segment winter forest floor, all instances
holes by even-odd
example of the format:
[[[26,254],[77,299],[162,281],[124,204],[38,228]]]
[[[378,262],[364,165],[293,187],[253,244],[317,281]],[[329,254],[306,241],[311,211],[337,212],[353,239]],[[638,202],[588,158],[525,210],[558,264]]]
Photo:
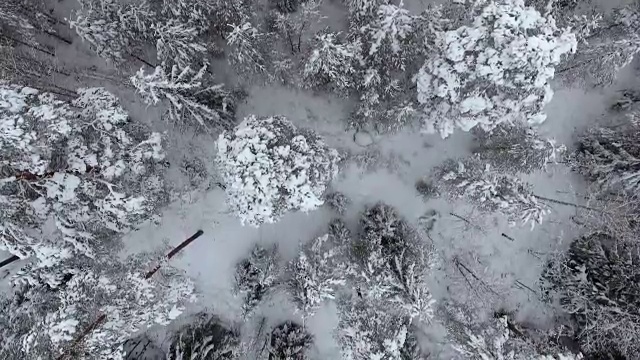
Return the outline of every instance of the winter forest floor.
[[[548,255],[567,246],[575,230],[571,219],[577,209],[554,203],[548,220],[531,230],[527,227],[510,227],[501,215],[480,213],[464,202],[451,202],[443,198],[424,199],[416,190],[416,182],[445,160],[468,156],[472,135],[461,131],[444,140],[437,135],[422,135],[414,129],[406,128],[395,134],[376,137],[371,145],[363,147],[354,142],[354,132],[345,130],[345,124],[351,105],[348,100],[325,94],[273,85],[249,84],[246,89],[247,95],[237,110],[237,121],[251,114],[262,116],[284,115],[298,127],[315,129],[329,145],[349,155],[331,189],[345,194],[352,201],[343,217],[349,225],[355,226],[358,215],[366,205],[382,201],[395,207],[417,228],[421,227],[420,218],[429,213],[436,219],[434,226],[428,233],[441,260],[431,274],[430,287],[436,301],[450,298],[454,294],[457,299],[477,306],[479,317],[501,308],[516,312],[518,319],[544,328],[552,311],[539,298],[537,283]],[[241,303],[233,294],[235,264],[247,254],[255,243],[277,243],[284,259],[295,257],[300,244],[326,232],[328,222],[338,215],[326,206],[309,213],[291,213],[275,224],[264,225],[259,228],[243,227],[238,220],[227,212],[224,191],[217,187],[213,167],[216,135],[185,130],[177,131],[160,119],[161,110],[140,103],[133,92],[122,85],[116,72],[95,55],[78,38],[71,44],[55,43],[56,51],[64,68],[73,69],[76,77],[60,78],[60,85],[72,88],[79,84],[103,86],[118,95],[132,117],[170,135],[168,157],[173,182],[193,189],[164,210],[158,224],[147,223],[125,237],[126,251],[130,253],[176,245],[199,229],[205,234],[171,260],[172,265],[185,270],[196,283],[199,298],[190,311],[194,313],[204,308],[230,322],[240,319]],[[604,90],[585,90],[554,87],[555,95],[546,110],[549,117],[539,130],[571,148],[574,135],[588,125],[598,121],[619,91],[635,86],[635,62],[622,71],[616,84]],[[584,203],[585,185],[561,163],[544,172],[537,172],[528,176],[536,195],[579,204]],[[330,302],[305,323],[315,337],[314,357],[318,359],[339,359],[338,350],[332,334],[338,320],[334,304]],[[275,296],[259,308],[273,323],[285,319],[300,319],[285,297]],[[421,338],[437,357],[445,334],[436,321],[425,328]],[[196,181],[177,167],[185,159],[200,160],[212,178]],[[340,27],[342,7],[334,0],[324,5],[323,10],[331,27]],[[221,62],[212,64],[212,70],[220,80],[233,87],[237,77]],[[478,281],[467,285],[453,259],[467,265],[487,286]],[[74,0],[60,0],[54,10],[59,18],[67,17],[74,5]],[[163,343],[165,327],[151,330],[158,342]],[[426,0],[406,1],[409,10],[419,9]],[[83,76],[89,72],[103,74],[95,77]],[[140,65],[132,64],[132,72]],[[106,77],[111,73],[115,82]]]

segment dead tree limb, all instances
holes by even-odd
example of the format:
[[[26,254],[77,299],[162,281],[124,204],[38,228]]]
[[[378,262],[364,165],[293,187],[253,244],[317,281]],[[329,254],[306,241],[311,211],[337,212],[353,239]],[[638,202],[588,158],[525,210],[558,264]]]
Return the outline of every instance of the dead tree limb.
[[[504,233],[501,233],[501,236],[513,242],[515,242],[515,239],[509,236]]]
[[[601,209],[594,208],[583,205],[568,202],[554,199],[541,196],[537,195],[534,194],[533,196],[541,200],[550,202],[562,205],[571,206],[576,208],[580,208],[598,212],[603,213],[607,212]]]
[[[14,255],[6,259],[1,262],[0,263],[0,268],[1,268],[20,259],[18,256]]]

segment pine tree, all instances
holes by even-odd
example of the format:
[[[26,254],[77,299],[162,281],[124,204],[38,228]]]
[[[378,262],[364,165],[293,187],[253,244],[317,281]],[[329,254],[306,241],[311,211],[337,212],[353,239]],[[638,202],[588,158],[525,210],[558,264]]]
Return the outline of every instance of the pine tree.
[[[364,298],[391,304],[406,316],[428,322],[433,316],[433,300],[426,284],[425,279],[435,260],[430,248],[426,245],[415,230],[401,217],[393,207],[380,203],[366,209],[360,220],[360,231],[359,238],[354,241],[352,252],[356,266],[348,269],[349,273],[355,280]]]
[[[303,72],[304,84],[309,87],[320,87],[328,86],[338,93],[346,93],[354,88],[354,78],[358,61],[360,57],[360,45],[357,43],[344,43],[338,39],[340,33],[326,33],[315,36],[315,44],[311,53],[305,64]]]
[[[15,85],[1,84],[0,89],[0,175],[0,200],[2,224],[0,228],[0,247],[22,258],[34,258],[33,262],[26,266],[24,274],[26,281],[44,281],[55,287],[63,275],[54,271],[57,263],[76,254],[92,258],[105,253],[118,246],[117,238],[140,222],[149,218],[162,201],[164,190],[162,180],[154,171],[155,164],[164,158],[160,134],[148,132],[145,128],[129,123],[127,114],[115,97],[102,88],[78,89],[78,96],[71,104],[58,100],[51,95]],[[48,222],[52,220],[56,230],[51,232]]]
[[[619,70],[629,64],[640,50],[640,9],[638,3],[633,3],[603,16],[592,18],[583,18],[582,23],[583,40],[576,53],[565,65],[559,68],[557,72],[561,80],[569,84],[586,84],[596,86],[608,86],[613,83]]]
[[[231,29],[229,33],[226,37],[226,42],[230,49],[228,56],[229,62],[242,74],[265,73],[267,64],[263,54],[262,47],[260,44],[267,40],[267,35],[259,32],[249,20],[239,25],[233,24],[229,25]]]
[[[547,166],[557,162],[565,152],[565,146],[556,144],[555,140],[541,137],[534,129],[523,126],[506,126],[502,125],[490,132],[478,131],[476,136],[477,144],[473,151],[476,157],[481,161],[490,164],[492,168],[499,172],[518,173],[530,173],[540,170],[546,170]]]
[[[342,358],[348,360],[366,360],[373,359],[396,360],[403,360],[408,349],[404,346],[412,343],[406,344],[410,329],[411,319],[405,316],[390,313],[388,307],[382,306],[380,302],[374,301],[369,301],[360,298],[354,299],[346,297],[338,300],[339,320],[338,329],[336,333],[338,343],[341,349]]]
[[[341,262],[343,255],[340,247],[328,233],[313,240],[300,251],[298,257],[290,262],[287,267],[288,275],[287,287],[298,309],[305,317],[312,316],[324,301],[334,299],[337,287],[345,284],[345,267]]]
[[[235,100],[231,94],[224,88],[223,84],[210,85],[205,77],[207,65],[202,66],[196,73],[188,66],[182,69],[177,65],[172,65],[169,75],[162,66],[157,66],[152,74],[146,74],[142,68],[130,79],[132,85],[142,97],[145,103],[156,105],[167,98],[169,105],[169,116],[171,120],[181,124],[187,121],[194,121],[201,126],[226,129],[234,125]]]
[[[307,352],[313,342],[313,336],[308,333],[303,327],[290,321],[287,321],[273,328],[270,337],[268,351],[268,360],[305,360],[309,359]]]
[[[252,115],[248,117],[232,131],[222,133],[217,141],[218,151],[217,161],[227,193],[227,202],[232,212],[236,214],[242,223],[257,227],[263,223],[275,223],[287,212],[296,210],[307,212],[315,209],[322,205],[322,196],[328,183],[337,175],[339,158],[336,150],[329,148],[314,131],[296,129],[290,121],[281,116],[258,118]]]
[[[264,248],[259,245],[255,245],[249,257],[241,261],[236,267],[236,273],[235,277],[236,285],[236,291],[244,297],[243,309],[243,316],[249,316],[255,308],[263,299],[276,283],[280,276],[281,270],[280,258],[276,244],[269,248]]]
[[[443,312],[444,324],[446,328],[454,350],[459,355],[459,359],[488,360],[581,360],[583,355],[572,353],[563,349],[559,351],[553,347],[545,353],[541,353],[535,340],[531,338],[526,330],[513,321],[509,314],[497,313],[490,319],[482,321],[465,307],[457,303],[450,302],[443,305]]]
[[[160,64],[177,64],[179,68],[183,69],[200,59],[205,58],[207,48],[203,42],[199,39],[199,30],[193,25],[183,23],[178,19],[169,19],[163,23],[151,25],[156,41],[157,59]]]
[[[132,50],[140,46],[141,41],[148,37],[147,26],[155,21],[155,15],[150,9],[146,2],[134,2],[124,5],[116,0],[79,0],[82,9],[73,13],[74,17],[69,20],[69,24],[83,41],[88,42],[97,55],[116,64],[122,63],[127,55],[131,54]]]
[[[410,15],[408,10],[404,9],[401,1],[401,6],[391,5],[380,5],[377,10],[377,19],[372,26],[367,29],[372,40],[373,40],[369,49],[369,56],[381,51],[389,52],[393,54],[397,54],[404,50],[407,41],[411,39],[412,34],[414,27],[414,18]],[[388,50],[382,50],[388,46]]]
[[[76,359],[118,357],[123,353],[122,343],[132,335],[155,324],[165,325],[180,315],[186,302],[193,300],[193,283],[181,273],[166,267],[161,268],[162,276],[148,280],[140,271],[146,269],[147,257],[138,257],[123,261],[106,257],[100,260],[77,259],[69,262],[68,270],[70,275],[67,281],[55,291],[44,285],[19,287],[17,298],[0,315],[3,321],[14,322],[21,318],[28,321],[28,332],[13,333],[13,341],[20,342],[20,351],[28,358],[36,358],[45,353],[47,358],[59,356],[65,352]],[[74,339],[92,324],[100,314],[109,314],[97,326],[87,333],[81,343],[75,344]]]
[[[625,120],[622,126],[610,127],[597,127],[590,129],[578,139],[578,148],[570,159],[571,166],[589,180],[599,185],[602,189],[612,191],[621,191],[633,196],[640,194],[640,148],[637,143],[640,138],[640,124],[635,120],[636,114],[632,113],[629,119]]]
[[[193,322],[180,329],[173,337],[166,360],[226,360],[239,359],[242,353],[240,341],[238,332],[225,326],[218,318],[207,314],[198,314]]]
[[[329,206],[333,210],[340,215],[344,215],[347,209],[347,207],[351,204],[351,200],[344,194],[340,192],[333,192],[325,195],[325,201]]]
[[[640,300],[640,269],[638,265],[637,228],[629,222],[626,228],[617,227],[609,229],[601,228],[602,232],[591,233],[574,240],[567,253],[552,260],[543,275],[548,285],[548,290],[559,297],[561,308],[575,321],[575,336],[586,355],[599,353],[602,357],[610,358],[618,353],[627,358],[633,358],[640,350],[636,338],[640,330],[640,325],[638,321]],[[621,207],[616,203],[613,207]]]
[[[415,76],[417,87],[417,100],[424,112],[423,127],[426,132],[437,132],[444,138],[450,135],[457,128],[467,131],[477,126],[488,131],[503,123],[516,123],[525,121],[531,124],[542,123],[546,117],[542,111],[545,104],[550,101],[552,94],[549,81],[563,56],[574,51],[576,46],[576,37],[566,29],[558,29],[552,19],[543,18],[534,8],[524,7],[524,0],[510,0],[500,4],[489,2],[477,16],[471,26],[462,26],[452,31],[436,31],[433,52]],[[499,19],[511,19],[506,22]]]
[[[519,221],[524,225],[530,223],[532,230],[536,223],[541,223],[549,211],[548,207],[539,201],[532,192],[529,185],[515,176],[493,171],[489,165],[484,165],[476,159],[467,159],[459,161],[449,160],[437,169],[435,177],[440,184],[441,188],[454,198],[466,198],[480,209],[488,212],[501,211],[514,224]]]

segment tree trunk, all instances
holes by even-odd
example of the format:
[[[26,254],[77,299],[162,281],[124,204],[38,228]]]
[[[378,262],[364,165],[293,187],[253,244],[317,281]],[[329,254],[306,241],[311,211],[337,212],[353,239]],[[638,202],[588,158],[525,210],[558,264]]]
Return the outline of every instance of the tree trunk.
[[[6,35],[0,34],[0,36],[1,36],[9,40],[14,42],[28,47],[33,49],[44,53],[53,57],[55,57],[55,53],[52,52],[48,50],[28,43],[11,37]]]
[[[18,256],[14,255],[6,259],[1,262],[0,263],[0,268],[1,268],[20,259]]]
[[[47,31],[43,31],[44,33],[57,39],[61,41],[70,45],[72,44],[72,40],[66,38],[56,33]]]
[[[202,235],[203,235],[203,230],[199,230],[194,234],[185,240],[167,254],[166,259],[168,260],[175,256],[178,253],[187,246]],[[152,276],[159,270],[162,265],[162,262],[157,265],[145,275],[145,279],[149,279]]]

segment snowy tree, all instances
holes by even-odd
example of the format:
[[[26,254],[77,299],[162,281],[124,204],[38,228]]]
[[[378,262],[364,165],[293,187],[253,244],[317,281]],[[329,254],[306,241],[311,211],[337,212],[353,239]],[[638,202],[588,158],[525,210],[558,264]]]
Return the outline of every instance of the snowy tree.
[[[319,12],[320,0],[307,0],[300,5],[299,10],[294,13],[289,13],[285,14],[277,12],[276,11],[274,25],[277,32],[283,39],[293,54],[302,52],[303,37],[313,22],[318,20],[319,16]]]
[[[280,276],[281,270],[280,258],[276,244],[267,249],[257,244],[252,250],[250,256],[237,264],[235,277],[236,285],[236,291],[244,297],[243,309],[243,315],[247,316],[251,314],[255,308],[276,283]]]
[[[28,320],[32,322],[27,332],[15,334],[14,340],[20,342],[20,349],[26,358],[36,358],[44,352],[47,358],[66,354],[78,359],[99,358],[121,358],[123,350],[121,344],[132,335],[155,324],[166,325],[183,311],[185,303],[193,300],[193,283],[181,273],[165,266],[160,269],[161,275],[149,280],[142,272],[147,262],[145,257],[129,258],[124,262],[106,257],[98,261],[78,259],[72,262],[71,275],[68,281],[54,293],[45,286],[27,286],[18,293],[23,302],[13,301],[14,308],[2,312],[1,316],[11,322],[21,310],[31,315]],[[75,338],[80,338],[82,342],[76,343]],[[84,337],[78,336],[87,330]],[[96,322],[102,316],[101,321]]]
[[[287,212],[296,210],[307,212],[315,209],[323,204],[322,197],[328,183],[337,175],[339,158],[337,151],[326,146],[319,136],[313,131],[296,129],[290,121],[281,116],[258,118],[252,115],[248,117],[232,131],[222,133],[217,141],[218,151],[217,161],[227,193],[227,202],[231,211],[239,217],[241,222],[256,227],[263,223],[275,223]]]
[[[275,7],[282,13],[291,13],[295,12],[298,8],[301,2],[305,1],[303,0],[272,0],[273,3],[275,3]]]
[[[519,173],[529,173],[540,170],[545,170],[549,164],[554,164],[562,157],[565,151],[565,146],[556,144],[555,140],[541,137],[539,133],[533,129],[525,126],[509,126],[502,125],[490,132],[477,131],[477,144],[473,150],[477,158],[486,163],[490,164],[493,169],[500,172]]]
[[[408,10],[403,8],[401,0],[400,6],[392,5],[379,5],[377,12],[377,20],[366,30],[373,41],[369,48],[369,54],[370,56],[378,52],[387,46],[392,54],[397,54],[401,52],[406,45],[406,42],[411,39],[411,34],[413,30],[414,18],[410,15]]]
[[[266,71],[266,61],[262,53],[260,44],[266,40],[266,36],[258,31],[248,20],[240,25],[233,24],[229,25],[231,29],[229,33],[226,37],[227,44],[230,48],[228,56],[229,62],[241,73],[261,73]]]
[[[291,321],[287,321],[273,328],[270,338],[268,348],[268,360],[305,360],[310,359],[306,353],[313,343],[313,337],[301,326]]]
[[[334,238],[326,234],[315,239],[300,251],[298,257],[290,262],[287,268],[289,275],[287,287],[298,310],[302,312],[305,317],[312,316],[324,301],[334,299],[337,287],[345,284],[345,267],[341,261],[342,253],[338,243],[333,242]]]
[[[329,206],[332,209],[339,214],[343,216],[347,209],[347,207],[351,204],[351,200],[344,194],[340,192],[333,192],[325,195],[325,201]]]
[[[424,24],[428,23],[431,16],[411,16],[401,2],[399,6],[388,4],[380,4],[376,9],[372,18],[363,25],[354,28],[349,36],[362,45],[362,55],[357,68],[354,84],[360,97],[358,106],[352,116],[351,125],[357,128],[372,126],[380,133],[394,132],[414,118],[416,111],[411,95],[414,87],[410,75],[418,65],[416,61],[423,58],[425,46],[418,39]],[[430,13],[431,9],[424,12]]]
[[[433,316],[433,300],[424,279],[435,262],[435,256],[418,234],[397,212],[393,207],[380,203],[366,209],[360,220],[360,237],[354,241],[352,253],[357,266],[348,269],[350,274],[355,280],[364,298],[391,304],[411,318],[416,318],[423,321],[429,321]]]
[[[161,178],[154,174],[154,165],[163,158],[161,135],[129,123],[127,114],[115,97],[102,88],[79,89],[77,98],[70,104],[56,99],[50,94],[40,93],[34,89],[1,83],[0,90],[0,189],[0,219],[0,247],[22,258],[34,258],[25,271],[26,281],[44,281],[55,287],[63,274],[47,274],[46,270],[65,258],[78,254],[92,258],[117,246],[116,238],[153,214],[164,190]],[[45,277],[38,280],[32,277],[37,273]]]
[[[169,116],[172,121],[178,122],[193,121],[202,126],[226,129],[234,125],[235,100],[231,94],[224,88],[223,84],[210,85],[205,77],[206,69],[206,64],[195,73],[189,66],[181,68],[177,65],[172,65],[169,75],[162,66],[156,67],[153,73],[146,74],[142,68],[130,79],[132,85],[142,97],[145,103],[156,105],[167,98],[169,105]]]
[[[417,100],[424,112],[423,130],[429,133],[438,132],[443,138],[449,136],[457,128],[467,131],[477,126],[489,131],[501,123],[515,123],[525,121],[531,124],[542,123],[546,117],[542,110],[551,99],[552,91],[548,82],[553,77],[554,69],[565,54],[573,52],[576,46],[576,37],[567,30],[558,29],[552,18],[544,18],[535,9],[524,6],[523,0],[509,0],[502,3],[489,2],[470,26],[462,26],[455,30],[436,32],[435,37],[435,46],[432,54],[415,76],[417,87]]]
[[[68,20],[71,28],[75,30],[79,37],[84,41],[88,42],[97,55],[116,64],[124,61],[125,56],[131,54],[133,49],[140,46],[141,41],[147,37],[148,24],[154,22],[155,16],[146,2],[132,2],[124,5],[116,0],[79,0],[82,9],[73,13],[74,17]]]
[[[303,72],[304,82],[305,86],[310,87],[318,87],[329,86],[337,92],[342,93],[352,90],[354,86],[353,81],[360,55],[360,45],[357,43],[344,43],[338,39],[341,33],[325,33],[316,36],[314,46],[309,57],[306,61]]]
[[[640,290],[638,279],[640,279],[639,252],[637,241],[637,226],[629,224],[633,227],[609,229],[585,235],[575,240],[566,254],[555,259],[550,263],[543,275],[548,285],[548,290],[559,297],[561,307],[576,323],[575,336],[586,355],[598,353],[607,358],[617,352],[627,358],[633,358],[640,350],[636,339],[640,329],[639,314]]]
[[[352,236],[350,231],[344,222],[340,219],[333,219],[329,224],[329,229],[328,233],[331,237],[331,241],[338,247],[345,250],[343,251],[347,254],[352,242]]]
[[[640,148],[637,143],[640,138],[640,124],[636,119],[636,114],[632,113],[631,118],[624,121],[621,126],[611,127],[597,127],[590,129],[578,139],[578,148],[570,158],[570,165],[589,180],[595,182],[604,190],[617,191],[622,191],[634,196],[640,195]]]
[[[459,355],[459,359],[488,360],[582,360],[582,355],[552,348],[549,353],[541,353],[538,349],[534,339],[530,338],[526,330],[513,321],[510,315],[497,312],[491,319],[480,321],[468,308],[456,303],[446,303],[443,308],[444,325],[447,329],[448,335],[451,340],[454,351]]]
[[[237,331],[228,328],[216,317],[205,314],[198,314],[194,322],[187,325],[180,329],[173,337],[166,360],[230,360],[240,358],[242,348]]]
[[[339,317],[338,329],[336,333],[338,343],[341,350],[342,358],[346,360],[368,360],[372,359],[389,360],[404,360],[405,346],[407,340],[411,322],[408,317],[390,313],[388,308],[376,301],[372,302],[359,298],[354,299],[348,298],[340,298],[338,303]]]
[[[158,63],[166,64],[169,63],[177,64],[182,69],[186,68],[197,59],[201,59],[205,57],[207,48],[203,42],[197,38],[200,36],[199,31],[195,26],[181,22],[179,19],[169,19],[163,23],[150,25],[156,40],[156,46]]]
[[[576,53],[568,62],[557,70],[560,79],[569,84],[587,84],[597,86],[607,86],[613,83],[619,70],[629,64],[640,49],[640,9],[637,1],[620,9],[616,9],[603,17],[586,18],[582,21],[583,31],[583,40]]]
[[[371,22],[376,15],[380,5],[388,4],[390,2],[387,0],[344,0],[349,10],[351,26],[358,29]]]
[[[506,215],[511,223],[521,222],[524,226],[530,223],[532,230],[536,223],[541,223],[550,210],[546,205],[538,201],[538,199],[532,192],[529,185],[515,176],[494,171],[488,164],[484,165],[476,159],[466,159],[459,161],[449,160],[436,170],[436,178],[442,189],[449,193],[453,198],[466,198],[483,211],[499,211]]]

